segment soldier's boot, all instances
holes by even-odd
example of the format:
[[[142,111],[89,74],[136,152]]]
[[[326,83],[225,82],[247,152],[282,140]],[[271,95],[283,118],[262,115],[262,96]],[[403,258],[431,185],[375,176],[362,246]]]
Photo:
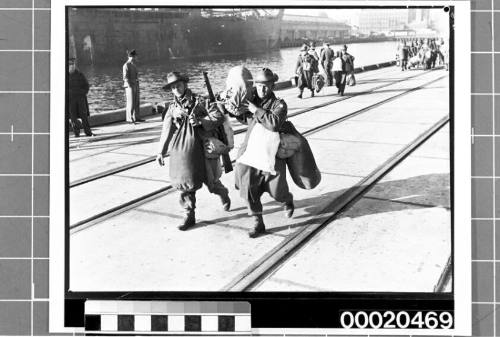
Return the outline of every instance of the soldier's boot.
[[[311,97],[314,97],[315,96],[314,89],[311,89]]]
[[[250,238],[255,238],[259,236],[264,233],[265,233],[265,226],[263,220],[262,214],[258,214],[253,216],[254,220],[254,228],[248,234]]]
[[[195,225],[195,214],[194,210],[188,212],[183,220],[183,223],[180,225],[178,227],[179,230],[183,231],[187,230]]]
[[[297,97],[301,99],[302,99],[303,90],[300,90],[300,91]]]
[[[231,204],[231,199],[230,199],[228,194],[227,193],[223,195],[220,195],[221,202],[223,207],[223,210],[227,212],[228,211],[230,210]]]
[[[284,210],[287,217],[290,218],[293,216],[294,210],[294,206],[293,202],[289,202],[291,203],[286,203],[284,206]]]

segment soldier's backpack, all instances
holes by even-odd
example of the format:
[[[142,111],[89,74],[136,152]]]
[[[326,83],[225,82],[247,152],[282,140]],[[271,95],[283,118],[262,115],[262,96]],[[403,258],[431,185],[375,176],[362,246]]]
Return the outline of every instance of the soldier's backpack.
[[[307,54],[302,56],[301,63],[302,70],[309,71],[313,70],[314,62],[314,57],[309,54]]]

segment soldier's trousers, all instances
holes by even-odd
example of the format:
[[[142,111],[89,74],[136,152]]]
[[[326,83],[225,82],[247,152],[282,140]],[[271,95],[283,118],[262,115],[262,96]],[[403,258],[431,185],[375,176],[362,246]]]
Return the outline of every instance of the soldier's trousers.
[[[220,180],[222,173],[222,168],[220,163],[220,159],[205,159],[205,165],[207,173],[207,178],[205,184],[208,188],[209,192],[217,195],[222,198],[228,198],[228,189],[224,186]],[[181,190],[179,202],[186,213],[193,212],[196,207],[196,190]]]
[[[237,187],[240,191],[241,197],[246,201],[249,215],[253,215],[262,214],[263,208],[260,198],[264,192],[268,192],[271,197],[277,201],[286,204],[293,203],[293,195],[290,193],[286,178],[286,164],[285,160],[276,158],[275,168],[277,175],[271,175],[267,173],[240,163],[238,163],[235,174],[238,174],[237,183]]]
[[[325,71],[327,77],[326,80],[327,86],[332,86],[333,84],[333,79],[332,68],[332,64],[328,63],[327,64],[323,64],[323,67]]]
[[[86,98],[83,96],[78,96],[74,97],[69,97],[69,109],[72,129],[74,133],[77,138],[80,134],[80,128],[83,127],[84,131],[87,136],[90,136],[92,133],[88,120],[88,115]],[[81,120],[81,127],[78,120]]]
[[[140,118],[139,87],[140,85],[136,84],[132,86],[125,88],[126,98],[126,120],[130,122],[130,121],[134,121]]]

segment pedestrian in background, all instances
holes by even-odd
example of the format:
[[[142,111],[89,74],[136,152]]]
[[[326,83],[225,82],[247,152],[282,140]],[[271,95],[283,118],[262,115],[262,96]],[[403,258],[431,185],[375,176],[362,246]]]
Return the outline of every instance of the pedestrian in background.
[[[254,220],[254,226],[253,230],[249,232],[249,237],[254,238],[265,232],[265,226],[262,215],[263,207],[260,199],[263,193],[267,192],[275,200],[282,203],[286,216],[290,218],[294,213],[293,195],[290,193],[286,178],[286,160],[276,157],[275,162],[275,175],[241,163],[237,162],[235,170],[235,185],[240,192],[240,196],[246,201],[249,214]],[[256,76],[254,80],[256,91],[256,96],[254,100],[249,102],[248,108],[253,117],[238,116],[238,120],[243,123],[248,124],[248,128],[245,139],[239,150],[238,158],[242,156],[246,150],[249,138],[255,125],[259,123],[268,130],[274,132],[280,132],[287,117],[287,106],[284,100],[276,97],[273,91],[274,83],[278,80],[278,76],[267,68],[263,68]]]
[[[318,68],[317,61],[308,51],[307,44],[302,47],[296,63],[295,72],[298,76],[298,83],[299,93],[298,98],[302,98],[304,88],[308,88],[311,92],[311,97],[314,97],[313,78],[314,74],[318,72]]]
[[[401,70],[403,71],[408,69],[407,66],[410,52],[410,48],[407,45],[406,41],[403,42],[403,46],[401,49]]]
[[[140,118],[140,108],[139,85],[138,72],[136,62],[137,57],[137,53],[135,49],[127,52],[128,58],[127,62],[123,66],[123,78],[126,97],[126,122],[132,123],[143,122],[144,120]]]
[[[67,98],[68,96],[67,107],[69,111],[70,121],[75,137],[80,137],[80,128],[82,128],[87,136],[93,136],[88,120],[89,113],[87,95],[90,87],[85,75],[76,68],[75,58],[70,58],[68,68],[69,68]]]
[[[335,84],[338,90],[338,94],[343,95],[345,89],[346,81],[345,65],[344,60],[342,57],[342,53],[341,51],[337,51],[336,57],[333,61],[332,69],[335,82]]]
[[[346,78],[346,81],[349,80],[349,85],[353,85],[355,84],[354,73],[354,56],[353,56],[347,52],[347,45],[344,45],[342,51],[342,58],[344,62],[344,70]],[[341,94],[342,96],[344,93],[345,85],[344,84]]]
[[[332,87],[333,83],[333,79],[332,68],[334,55],[334,51],[330,48],[330,46],[328,42],[324,42],[324,47],[321,51],[320,56],[320,63],[322,66],[326,74],[327,78],[327,85]]]

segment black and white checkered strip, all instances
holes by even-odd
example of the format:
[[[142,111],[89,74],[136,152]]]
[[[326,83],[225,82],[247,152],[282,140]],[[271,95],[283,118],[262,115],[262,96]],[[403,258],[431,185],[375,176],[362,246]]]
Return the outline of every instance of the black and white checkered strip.
[[[85,331],[89,333],[116,334],[131,334],[135,333],[156,335],[175,333],[198,334],[202,335],[207,334],[248,334],[251,330],[251,324],[250,305],[245,302],[192,302],[138,301],[86,301],[85,308]]]

